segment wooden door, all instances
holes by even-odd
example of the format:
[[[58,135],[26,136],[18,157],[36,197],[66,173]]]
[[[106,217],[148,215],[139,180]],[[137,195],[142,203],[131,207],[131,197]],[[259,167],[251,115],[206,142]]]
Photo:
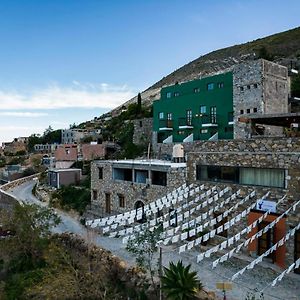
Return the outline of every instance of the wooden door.
[[[274,233],[273,229],[275,228],[271,228],[266,232],[262,234],[263,235],[258,238],[258,255],[262,255],[264,253],[273,246],[274,240]],[[258,231],[259,231],[266,227],[269,223],[270,222],[263,222],[258,225]],[[266,257],[272,258],[273,261],[274,259],[274,253],[275,252],[271,253]]]
[[[111,213],[111,195],[108,193],[106,193],[105,196],[105,212],[109,214]]]

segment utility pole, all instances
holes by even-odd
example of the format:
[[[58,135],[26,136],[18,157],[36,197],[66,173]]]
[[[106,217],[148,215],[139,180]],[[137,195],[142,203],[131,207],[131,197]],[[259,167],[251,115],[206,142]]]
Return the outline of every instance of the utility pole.
[[[159,288],[160,286],[159,295],[159,299],[162,300],[162,280],[161,282],[162,276],[162,248],[163,247],[159,246],[159,271],[160,283]]]

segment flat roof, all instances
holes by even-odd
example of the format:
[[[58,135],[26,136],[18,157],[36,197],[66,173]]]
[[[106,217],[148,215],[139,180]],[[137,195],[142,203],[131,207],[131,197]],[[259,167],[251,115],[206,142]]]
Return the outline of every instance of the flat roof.
[[[49,169],[49,171],[54,172],[60,172],[75,171],[81,171],[81,169],[77,168],[67,168],[63,169],[65,168],[62,168],[58,169]]]
[[[162,160],[154,159],[129,159],[127,160],[99,160],[95,162],[100,163],[106,163],[117,164],[132,165],[139,166],[137,165],[150,166],[161,166],[175,168],[184,168],[186,167],[186,163],[175,163],[171,161]]]

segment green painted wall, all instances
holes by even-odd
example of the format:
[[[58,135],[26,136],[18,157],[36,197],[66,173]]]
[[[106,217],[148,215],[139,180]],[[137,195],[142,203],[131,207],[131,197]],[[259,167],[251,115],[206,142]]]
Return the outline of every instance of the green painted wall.
[[[233,112],[233,83],[232,72],[226,73],[184,83],[166,87],[161,89],[161,99],[153,103],[153,130],[158,132],[159,138],[159,142],[165,138],[172,134],[174,142],[182,142],[189,134],[194,133],[194,140],[207,140],[218,130],[219,139],[233,139],[233,126],[228,124],[229,120],[228,114]],[[209,123],[210,113],[210,107],[216,106],[217,121],[218,127],[204,127],[202,123]],[[192,110],[192,129],[180,129],[179,126],[185,124],[186,110]],[[173,130],[158,130],[166,126],[167,113],[172,113],[172,126]],[[200,114],[200,106],[206,106],[206,114]],[[214,83],[214,88],[208,91],[208,84]],[[164,113],[164,120],[159,120],[159,113]],[[207,129],[207,133],[201,133],[201,129]]]

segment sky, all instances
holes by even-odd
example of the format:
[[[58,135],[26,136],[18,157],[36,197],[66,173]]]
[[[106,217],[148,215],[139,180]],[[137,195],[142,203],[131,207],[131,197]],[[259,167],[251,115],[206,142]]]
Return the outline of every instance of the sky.
[[[143,0],[0,0],[0,143],[11,140],[15,137],[41,133],[50,125],[53,129],[68,128],[70,124],[91,120],[128,100],[174,70],[208,52],[229,46],[242,43],[300,26],[300,0],[279,1],[269,0]]]

